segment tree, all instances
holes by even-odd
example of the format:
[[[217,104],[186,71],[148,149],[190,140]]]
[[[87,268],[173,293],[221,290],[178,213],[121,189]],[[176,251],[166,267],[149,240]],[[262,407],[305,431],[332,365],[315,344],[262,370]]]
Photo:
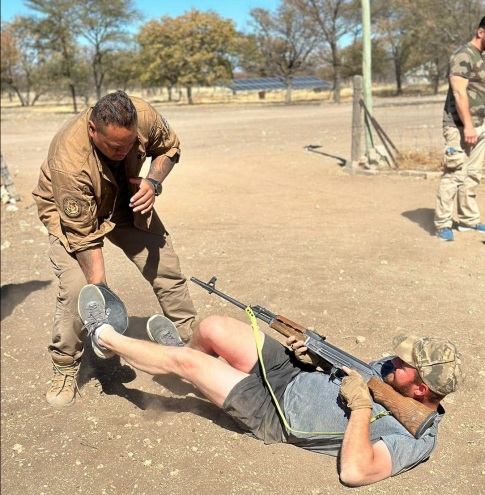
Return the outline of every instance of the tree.
[[[326,54],[325,61],[331,64],[333,71],[334,101],[340,104],[341,70],[341,65],[340,42],[341,38],[353,30],[355,26],[355,20],[356,6],[354,0],[287,0],[299,10],[315,27],[318,31],[322,41],[327,49],[320,52]]]
[[[387,48],[394,67],[394,71],[396,82],[396,95],[400,96],[402,92],[403,79],[405,75],[415,64],[411,56],[415,42],[413,29],[410,20],[410,14],[413,10],[412,5],[413,0],[394,0],[392,3],[387,0],[379,0],[376,6],[375,14],[377,19],[376,24],[376,29]]]
[[[342,66],[341,75],[344,79],[352,77],[355,75],[362,75],[363,55],[363,43],[361,38],[355,40],[341,51],[341,60]],[[377,39],[373,39],[371,42],[372,46],[372,75],[381,75],[387,72],[389,65],[389,58],[381,40]]]
[[[169,16],[165,16],[159,21],[154,20],[150,21],[141,28],[137,39],[141,46],[140,57],[140,63],[143,68],[140,74],[140,80],[145,84],[152,87],[156,86],[167,87],[170,102],[172,99],[172,90],[178,82],[183,72],[183,60],[180,59],[180,33],[175,32],[179,27],[177,21]]]
[[[4,90],[5,86],[14,91],[18,96],[23,107],[25,103],[20,92],[19,85],[16,80],[17,72],[17,68],[20,60],[21,54],[19,50],[15,34],[10,23],[2,21],[1,28],[1,79],[2,91]]]
[[[238,32],[234,40],[234,49],[231,59],[231,63],[233,72],[242,70],[246,76],[253,77],[263,77],[267,75],[267,68],[265,64],[265,55],[259,43],[256,35],[252,33],[247,34]]]
[[[147,61],[145,80],[153,82],[159,80],[172,87],[176,84],[186,87],[189,104],[193,104],[192,95],[192,88],[196,85],[207,86],[230,81],[232,77],[230,58],[233,48],[233,43],[236,33],[233,21],[221,18],[218,14],[212,11],[202,12],[193,8],[188,12],[175,18],[166,15],[159,21],[154,20],[141,27],[138,38],[141,44],[141,57]]]
[[[447,75],[450,56],[457,47],[469,41],[473,36],[477,28],[479,21],[483,15],[484,4],[483,0],[414,0],[408,4],[407,21],[414,40],[410,56],[410,65],[426,75],[432,85],[434,93],[438,92],[440,82],[444,80]],[[447,39],[448,43],[443,43],[443,36]],[[459,11],[460,15],[455,14]]]
[[[120,89],[125,91],[130,87],[140,80],[142,71],[139,54],[134,47],[129,47],[110,52],[104,57],[104,64],[106,68],[105,86]]]
[[[292,81],[296,74],[307,68],[309,64],[309,58],[315,48],[317,41],[316,34],[312,26],[295,7],[283,1],[278,8],[276,12],[272,13],[265,9],[257,8],[251,10],[252,24],[255,30],[255,37],[264,56],[264,69],[271,74],[276,74],[284,80],[286,88],[286,104],[291,102]]]
[[[2,79],[18,96],[22,106],[34,105],[40,96],[45,93],[52,87],[53,61],[48,52],[43,48],[31,18],[27,17],[17,16],[12,23],[4,23],[2,27]]]
[[[41,44],[43,49],[59,55],[59,68],[62,81],[68,86],[72,99],[74,112],[77,113],[76,90],[76,85],[79,81],[76,80],[76,59],[79,54],[79,48],[76,42],[75,37],[79,30],[79,17],[77,11],[77,6],[74,0],[25,0],[25,4],[40,15],[36,17],[31,16],[31,22]]]
[[[92,54],[92,70],[97,99],[101,99],[102,88],[107,72],[107,64],[104,63],[108,53],[118,45],[123,43],[128,36],[125,28],[134,20],[141,18],[140,14],[133,6],[132,0],[84,0],[78,2],[79,25],[80,29],[79,34],[83,36],[91,45],[93,49]]]

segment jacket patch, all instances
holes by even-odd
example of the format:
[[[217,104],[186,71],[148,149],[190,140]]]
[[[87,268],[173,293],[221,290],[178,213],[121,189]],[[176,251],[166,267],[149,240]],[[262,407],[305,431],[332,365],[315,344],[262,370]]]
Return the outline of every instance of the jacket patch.
[[[67,216],[71,218],[76,218],[80,216],[82,211],[82,206],[80,201],[72,197],[67,197],[63,199],[63,209]]]
[[[162,121],[168,133],[170,134],[170,128],[168,123],[166,119],[160,114],[159,114]]]

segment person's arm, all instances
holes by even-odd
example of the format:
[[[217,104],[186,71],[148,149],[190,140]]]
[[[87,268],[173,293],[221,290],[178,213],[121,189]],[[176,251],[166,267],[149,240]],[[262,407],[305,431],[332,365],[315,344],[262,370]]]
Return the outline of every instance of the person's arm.
[[[367,385],[363,377],[356,372],[344,367],[344,371],[349,375],[342,380],[340,395],[351,411],[349,422],[344,435],[340,456],[340,478],[343,483],[350,486],[360,486],[374,483],[389,477],[392,473],[392,460],[388,448],[382,440],[372,445],[370,439],[370,422],[373,406]]]
[[[144,214],[150,211],[153,207],[156,198],[154,185],[149,181],[143,178],[137,177],[139,178],[131,178],[130,183],[139,185],[139,189],[137,192],[130,200],[130,207],[132,207],[134,212],[139,211]],[[148,177],[155,179],[158,182],[162,183],[174,167],[175,163],[172,159],[164,155],[161,155],[152,160],[149,171]]]
[[[390,476],[392,472],[392,461],[390,453],[385,443],[381,440],[372,445],[370,441],[370,422],[372,411],[371,409],[359,409],[351,412],[350,419],[344,435],[342,447],[340,455],[340,478],[343,483],[350,486],[359,486],[366,485],[380,481]]]
[[[102,250],[100,247],[80,251],[75,253],[76,258],[84,274],[88,284],[94,284],[103,283],[107,285],[105,273],[104,260]]]
[[[467,89],[469,81],[467,78],[458,76],[450,76],[450,83],[460,119],[464,126],[464,137],[465,143],[474,146],[477,142],[477,133],[472,121],[472,118],[470,113],[469,102],[467,93]]]

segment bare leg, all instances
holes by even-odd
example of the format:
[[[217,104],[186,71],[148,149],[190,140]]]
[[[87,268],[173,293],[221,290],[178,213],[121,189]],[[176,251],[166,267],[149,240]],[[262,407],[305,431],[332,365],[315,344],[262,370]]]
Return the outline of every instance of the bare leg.
[[[232,367],[245,373],[249,373],[258,360],[257,350],[252,328],[248,325],[232,318],[220,316],[211,316],[200,322],[189,343],[189,347],[213,356],[219,356],[225,359]],[[260,331],[259,332],[261,343],[263,343],[265,335]]]
[[[130,364],[140,370],[152,375],[164,375],[172,373],[191,382],[197,388],[212,402],[221,408],[227,396],[234,386],[248,375],[241,371],[207,354],[187,347],[167,347],[154,343],[133,339],[119,334],[111,327],[107,325],[100,333],[98,337],[100,345],[114,352],[122,357]]]

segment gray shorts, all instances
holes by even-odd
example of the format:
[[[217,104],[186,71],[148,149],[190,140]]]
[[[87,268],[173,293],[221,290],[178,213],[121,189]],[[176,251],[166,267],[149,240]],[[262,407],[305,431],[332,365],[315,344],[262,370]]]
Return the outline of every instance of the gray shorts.
[[[236,423],[242,428],[268,444],[285,442],[284,426],[263,377],[259,359],[248,376],[238,383],[229,393],[222,407],[223,411],[233,418]],[[302,365],[288,349],[274,339],[266,335],[262,350],[262,356],[267,378],[282,410],[284,413],[284,405],[283,401],[284,393],[288,385],[302,370]]]

